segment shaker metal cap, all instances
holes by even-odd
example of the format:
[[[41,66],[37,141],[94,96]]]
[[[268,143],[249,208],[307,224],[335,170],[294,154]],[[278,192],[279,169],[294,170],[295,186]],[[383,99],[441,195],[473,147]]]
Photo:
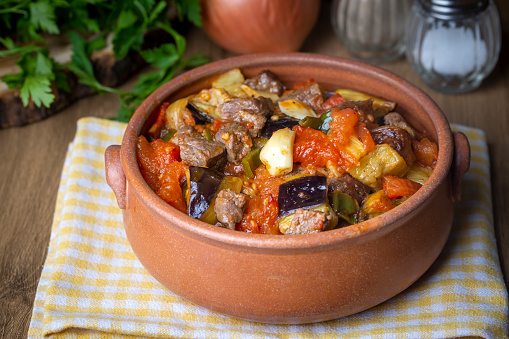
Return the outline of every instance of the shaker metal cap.
[[[462,18],[475,15],[483,11],[488,7],[490,0],[420,0],[422,7],[433,16],[440,19],[446,19],[444,20]]]

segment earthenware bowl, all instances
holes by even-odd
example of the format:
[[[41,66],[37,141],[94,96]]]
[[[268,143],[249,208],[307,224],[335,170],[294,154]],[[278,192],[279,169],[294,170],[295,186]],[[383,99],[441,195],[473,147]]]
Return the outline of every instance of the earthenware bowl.
[[[324,321],[354,314],[379,304],[403,291],[423,275],[440,254],[448,238],[453,220],[453,202],[458,199],[461,178],[468,168],[470,156],[468,141],[463,134],[452,132],[445,116],[433,101],[414,85],[391,73],[360,62],[321,55],[294,53],[246,55],[214,62],[180,75],[164,85],[146,99],[129,122],[121,145],[110,146],[105,153],[107,181],[114,191],[122,212],[127,237],[140,262],[159,282],[178,295],[200,306],[231,316],[267,323],[303,323]],[[387,213],[356,225],[316,234],[284,236],[250,234],[217,227],[195,220],[171,207],[155,194],[141,176],[136,159],[136,138],[145,131],[154,117],[152,113],[159,104],[187,96],[211,85],[214,77],[233,68],[240,68],[248,78],[265,69],[272,70],[287,86],[312,77],[328,91],[343,87],[361,91],[397,102],[397,109],[413,126],[438,143],[439,153],[437,164],[427,183],[410,199]]]

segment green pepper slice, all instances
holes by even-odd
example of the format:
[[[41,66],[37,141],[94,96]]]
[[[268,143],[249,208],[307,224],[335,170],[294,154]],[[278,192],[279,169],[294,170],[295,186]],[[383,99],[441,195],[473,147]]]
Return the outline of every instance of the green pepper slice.
[[[327,134],[330,128],[329,125],[329,123],[333,121],[333,120],[331,116],[331,112],[332,111],[328,110],[320,116],[321,124],[319,128],[317,128],[325,134]]]
[[[166,142],[170,141],[171,138],[175,135],[177,131],[173,129],[170,129],[161,139]]]
[[[299,125],[303,127],[307,127],[319,130],[322,124],[322,122],[321,118],[317,117],[310,117],[308,116],[299,121]]]
[[[213,141],[214,140],[214,136],[210,130],[206,129],[204,130],[204,134],[205,138],[209,141]]]
[[[245,173],[248,178],[254,178],[254,172],[262,163],[260,159],[260,152],[262,148],[260,147],[261,148],[256,148],[251,150],[241,161]]]
[[[356,200],[346,193],[342,193],[340,190],[337,190],[332,193],[332,208],[336,211],[337,215],[351,224],[355,224],[356,222],[354,215],[359,210],[359,206]]]

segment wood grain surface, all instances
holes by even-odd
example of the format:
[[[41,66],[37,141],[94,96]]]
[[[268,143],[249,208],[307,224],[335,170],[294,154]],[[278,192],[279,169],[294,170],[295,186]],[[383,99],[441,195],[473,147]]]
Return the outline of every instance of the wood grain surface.
[[[67,147],[74,137],[77,119],[84,116],[113,117],[120,106],[116,96],[108,94],[88,97],[77,102],[60,113],[40,122],[19,128],[0,130],[0,338],[25,338],[27,334],[36,289],[47,251],[58,185]],[[495,224],[499,254],[507,286],[509,270],[509,173],[509,1],[497,0],[504,30],[503,49],[496,69],[480,88],[472,93],[459,95],[447,95],[436,92],[426,87],[404,59],[380,66],[411,81],[430,95],[443,110],[450,122],[481,128],[486,132],[490,151]],[[319,21],[303,46],[302,51],[350,58],[349,53],[334,35],[329,18],[330,2],[324,1]],[[204,52],[212,61],[233,56],[215,45],[198,29],[193,29],[187,34],[189,53]],[[123,85],[121,89],[129,89],[134,84],[132,80]]]

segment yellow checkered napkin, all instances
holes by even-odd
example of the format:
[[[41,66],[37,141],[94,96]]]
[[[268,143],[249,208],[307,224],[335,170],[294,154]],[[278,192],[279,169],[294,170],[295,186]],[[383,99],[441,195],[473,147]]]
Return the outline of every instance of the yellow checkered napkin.
[[[106,183],[104,171],[104,151],[109,144],[120,144],[125,125],[110,121],[91,118],[80,119],[74,142],[70,145],[61,180],[48,254],[38,287],[28,336],[33,339],[47,336],[64,338],[87,337],[236,338],[443,338],[470,336],[486,338],[508,338],[508,303],[507,292],[501,274],[494,235],[487,145],[482,131],[459,126],[454,127],[468,135],[472,149],[472,165],[464,180],[462,201],[456,206],[456,217],[451,236],[442,254],[425,275],[404,292],[380,305],[358,314],[324,323],[301,325],[270,325],[245,321],[221,315],[197,306],[180,298],[164,288],[147,273],[135,256],[126,238],[119,209],[112,191]]]

